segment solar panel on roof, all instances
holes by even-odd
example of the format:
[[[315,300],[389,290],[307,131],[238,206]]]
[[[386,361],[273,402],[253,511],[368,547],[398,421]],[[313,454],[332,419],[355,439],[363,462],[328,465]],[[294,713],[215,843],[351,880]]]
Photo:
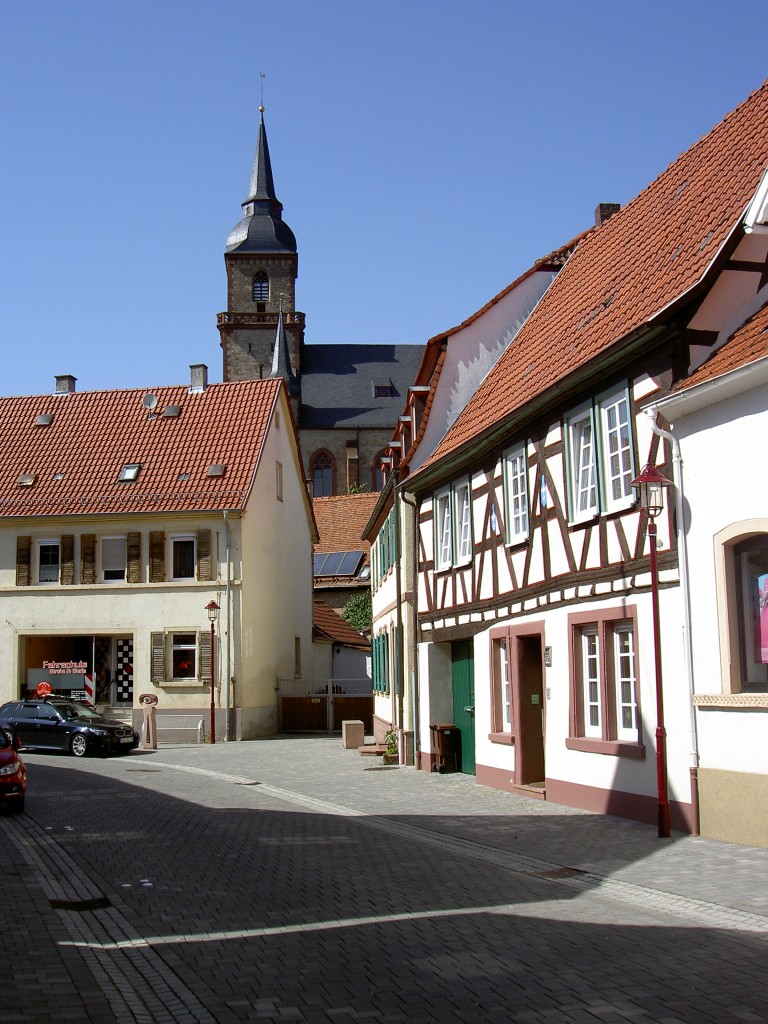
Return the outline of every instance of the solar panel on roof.
[[[322,576],[353,576],[365,554],[361,551],[342,551],[344,552],[316,553],[313,558],[313,572],[315,577]]]

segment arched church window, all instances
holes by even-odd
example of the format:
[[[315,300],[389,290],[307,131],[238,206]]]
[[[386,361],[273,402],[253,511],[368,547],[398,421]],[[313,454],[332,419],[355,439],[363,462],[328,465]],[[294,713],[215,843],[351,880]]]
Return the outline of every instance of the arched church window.
[[[269,281],[267,273],[263,270],[256,273],[253,280],[252,293],[252,297],[254,302],[267,301],[269,297]]]
[[[332,496],[334,492],[333,488],[335,471],[335,461],[331,453],[323,449],[314,453],[310,461],[310,467],[313,486],[313,497],[319,497]]]

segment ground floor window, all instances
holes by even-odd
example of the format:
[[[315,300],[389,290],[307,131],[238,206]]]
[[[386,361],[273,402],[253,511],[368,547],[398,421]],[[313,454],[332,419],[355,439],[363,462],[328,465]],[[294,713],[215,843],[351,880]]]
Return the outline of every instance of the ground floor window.
[[[574,749],[629,756],[643,756],[641,721],[639,710],[636,652],[636,616],[634,607],[572,614],[569,618],[571,712],[568,746]]]
[[[195,633],[176,633],[171,635],[172,667],[172,679],[196,679],[197,637]]]
[[[768,689],[768,535],[761,534],[741,542],[734,547],[733,554],[736,581],[735,596],[736,625],[739,635],[739,648],[742,690],[761,691]]]

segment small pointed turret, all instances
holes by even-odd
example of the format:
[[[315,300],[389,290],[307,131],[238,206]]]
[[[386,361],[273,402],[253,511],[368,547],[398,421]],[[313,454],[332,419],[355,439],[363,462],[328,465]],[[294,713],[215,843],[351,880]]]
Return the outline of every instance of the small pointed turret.
[[[283,311],[281,303],[280,308],[270,376],[274,378],[280,376],[285,380],[289,396],[298,396],[300,392],[298,380],[295,375],[291,365],[288,344],[285,331]]]
[[[260,106],[260,120],[256,152],[254,159],[248,198],[242,203],[243,217],[228,235],[225,252],[297,252],[296,237],[282,218],[282,205],[276,197],[264,119],[264,107]]]

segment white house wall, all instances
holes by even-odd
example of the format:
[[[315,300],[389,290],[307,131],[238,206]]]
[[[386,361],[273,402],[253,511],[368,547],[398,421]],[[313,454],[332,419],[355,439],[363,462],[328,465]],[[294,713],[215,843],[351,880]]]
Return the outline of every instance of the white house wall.
[[[511,342],[556,275],[550,271],[536,271],[499,299],[468,325],[450,334],[447,344],[445,358],[422,439],[410,462],[411,469],[416,470],[435,449],[485,377]]]

